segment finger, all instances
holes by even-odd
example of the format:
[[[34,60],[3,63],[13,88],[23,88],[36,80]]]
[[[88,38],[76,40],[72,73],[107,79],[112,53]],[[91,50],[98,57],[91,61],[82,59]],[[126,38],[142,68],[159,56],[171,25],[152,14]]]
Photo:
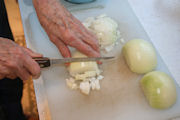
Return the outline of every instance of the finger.
[[[100,57],[100,53],[96,51],[91,47],[87,44],[82,41],[81,41],[77,38],[75,36],[71,36],[70,40],[71,40],[69,43],[69,45],[75,48],[86,55],[90,57]],[[74,42],[71,42],[72,41]]]
[[[23,56],[23,60],[24,64],[23,65],[26,69],[33,77],[34,78],[39,78],[41,72],[40,71],[40,67],[36,61],[34,60],[29,56],[25,56],[24,58]]]
[[[42,57],[43,55],[42,54],[33,52],[32,50],[28,48],[24,48],[24,51],[28,53],[28,55],[32,57],[32,58],[35,57]]]
[[[51,40],[56,46],[59,50],[62,55],[62,56],[66,58],[71,57],[71,54],[69,48],[66,46],[68,45],[66,45],[59,39],[55,36],[51,34],[48,34],[50,39],[51,39]]]
[[[58,49],[63,57],[67,58],[71,57],[71,54],[69,49],[67,45],[65,45],[62,41],[58,40],[58,42],[57,40],[55,44]]]
[[[85,43],[81,42],[79,42],[79,46],[75,46],[75,48],[86,55],[90,57],[100,57],[100,54],[92,49],[90,46]]]
[[[0,72],[1,70],[0,79],[5,77],[8,78],[13,79],[17,77],[14,72],[14,68],[12,66],[11,68],[9,64],[9,67],[8,64],[5,68],[5,66],[0,66]]]
[[[92,47],[95,51],[99,52],[99,46],[98,41],[94,38],[89,36],[85,38],[82,38],[85,43]]]
[[[97,61],[97,64],[101,65],[102,63],[102,61]]]
[[[73,23],[73,24],[72,28],[73,26],[76,31],[77,29],[77,32],[83,41],[90,45],[95,51],[99,52],[99,45],[97,37],[83,26],[83,25],[80,21],[75,19]]]
[[[88,30],[87,32],[79,32],[83,35],[79,35],[82,40],[87,44],[92,47],[95,51],[99,52],[99,44],[97,39],[96,36],[92,35],[91,34]]]
[[[75,48],[86,55],[90,57],[100,57],[100,54],[97,52],[93,50],[95,49],[92,49],[89,45],[85,44],[87,43],[79,42],[79,45],[74,45]]]
[[[95,51],[99,52],[99,43],[97,38],[94,34],[89,31],[83,26],[81,27],[78,26],[77,25],[76,30],[78,30],[78,31],[80,35],[79,35],[82,40],[87,44],[91,46]]]
[[[28,70],[23,67],[18,67],[16,72],[16,76],[20,77],[20,79],[24,80],[28,80],[29,79],[31,75],[29,75],[31,74],[27,71]]]

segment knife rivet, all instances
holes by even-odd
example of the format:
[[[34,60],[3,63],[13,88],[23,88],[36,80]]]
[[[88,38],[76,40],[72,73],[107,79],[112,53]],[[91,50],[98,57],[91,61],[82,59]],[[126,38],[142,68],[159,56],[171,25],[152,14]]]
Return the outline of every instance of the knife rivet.
[[[40,67],[43,68],[45,66],[42,64],[40,64]]]

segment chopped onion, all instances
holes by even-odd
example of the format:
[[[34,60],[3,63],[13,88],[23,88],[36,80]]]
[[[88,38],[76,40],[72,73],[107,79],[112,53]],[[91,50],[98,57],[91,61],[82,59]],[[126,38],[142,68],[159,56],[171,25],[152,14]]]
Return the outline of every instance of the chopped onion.
[[[97,37],[99,41],[100,46],[104,49],[105,48],[109,50],[113,50],[112,49],[112,48],[110,49],[110,47],[108,47],[113,45],[114,48],[114,45],[117,40],[120,36],[120,31],[118,29],[118,24],[112,19],[104,14],[101,15],[95,18],[94,17],[90,17],[86,19],[83,23],[86,28],[94,33]],[[109,52],[108,50],[107,52]],[[107,47],[109,48],[106,48]]]
[[[100,74],[100,71],[96,62],[75,62],[71,63],[68,69],[69,69],[69,72],[72,77],[75,77],[76,80],[86,80],[86,78],[91,77],[95,77],[95,76]],[[87,57],[87,56],[79,52],[75,52],[72,57],[74,58]]]

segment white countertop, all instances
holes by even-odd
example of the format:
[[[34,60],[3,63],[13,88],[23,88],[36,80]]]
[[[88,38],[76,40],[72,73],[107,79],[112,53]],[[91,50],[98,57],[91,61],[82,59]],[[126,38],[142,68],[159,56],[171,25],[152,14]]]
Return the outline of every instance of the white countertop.
[[[162,57],[164,61],[167,65],[170,71],[179,84],[180,82],[180,61],[180,54],[178,50],[180,50],[180,13],[180,1],[178,0],[149,0],[128,0],[132,7],[135,13],[139,19],[145,30],[154,44],[157,49]],[[43,110],[43,98],[41,98],[41,94],[44,89],[42,88],[34,82],[34,86],[36,91],[36,95],[38,107],[40,114],[40,118],[44,118],[44,114],[41,114]],[[22,19],[26,19],[28,17],[27,15],[27,11],[32,12],[32,8],[25,8],[29,10],[25,11],[21,11],[22,17]],[[24,0],[27,1],[29,0]]]

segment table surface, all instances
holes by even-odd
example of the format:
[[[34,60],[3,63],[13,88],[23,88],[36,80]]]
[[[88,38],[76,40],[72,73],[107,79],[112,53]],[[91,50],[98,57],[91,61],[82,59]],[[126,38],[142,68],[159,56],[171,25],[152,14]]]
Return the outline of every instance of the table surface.
[[[180,1],[178,0],[165,0],[167,1],[161,0],[151,0],[147,1],[143,0],[128,0],[135,13],[139,19],[142,25],[152,41],[159,52],[164,61],[167,65],[170,71],[179,84],[180,84],[180,53],[177,51],[180,50],[180,13]],[[43,118],[43,115],[41,111],[44,108],[42,102],[42,97],[40,100],[40,96],[43,90],[34,81],[34,84],[36,95],[38,107],[40,115],[40,118]],[[28,10],[24,11],[21,10],[22,18],[23,19],[27,19],[27,13],[33,11],[29,8],[26,9]],[[20,10],[21,8],[21,2],[20,4]]]

